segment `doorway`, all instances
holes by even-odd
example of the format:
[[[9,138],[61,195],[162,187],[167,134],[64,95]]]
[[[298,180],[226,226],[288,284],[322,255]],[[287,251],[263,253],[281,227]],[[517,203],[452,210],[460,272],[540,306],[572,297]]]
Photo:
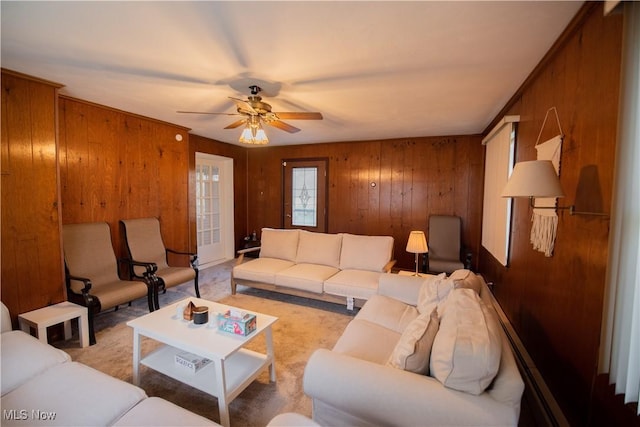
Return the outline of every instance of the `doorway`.
[[[200,268],[205,268],[234,258],[234,206],[233,183],[233,159],[199,152],[196,155],[196,172],[195,176],[196,194],[196,210],[197,250]]]
[[[318,232],[327,232],[327,163],[328,159],[295,159],[283,161],[284,190],[283,205],[283,220],[284,228],[295,228]]]

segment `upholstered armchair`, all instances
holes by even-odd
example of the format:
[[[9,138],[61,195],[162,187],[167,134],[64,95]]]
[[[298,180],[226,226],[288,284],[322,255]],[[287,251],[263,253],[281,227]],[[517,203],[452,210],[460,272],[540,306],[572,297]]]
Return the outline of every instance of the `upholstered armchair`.
[[[439,273],[444,272],[449,274],[456,270],[466,268],[471,269],[471,254],[464,251],[462,247],[461,238],[461,218],[457,216],[447,215],[431,215],[429,218],[428,245],[429,251],[425,257],[426,263],[426,272],[435,273]]]
[[[129,303],[133,300],[147,296],[150,311],[154,310],[153,297],[156,293],[152,267],[141,264],[137,265],[144,270],[140,274],[141,280],[122,280],[119,276],[119,263],[128,261],[116,258],[112,244],[110,228],[106,222],[70,224],[63,225],[63,245],[66,277],[67,297],[69,301],[86,306],[88,310],[90,344],[95,344],[94,317],[97,313],[113,308],[117,309],[119,305]]]
[[[174,286],[193,280],[196,297],[200,297],[198,281],[199,276],[197,255],[193,253],[176,251],[165,247],[161,234],[160,223],[157,218],[126,219],[120,221],[124,230],[125,238],[130,258],[133,262],[130,266],[130,276],[136,278],[143,277],[146,270],[140,263],[155,270],[153,277],[157,283],[157,291],[154,302],[156,308],[159,308],[158,293]],[[168,253],[185,256],[189,258],[190,267],[169,266],[168,261]]]

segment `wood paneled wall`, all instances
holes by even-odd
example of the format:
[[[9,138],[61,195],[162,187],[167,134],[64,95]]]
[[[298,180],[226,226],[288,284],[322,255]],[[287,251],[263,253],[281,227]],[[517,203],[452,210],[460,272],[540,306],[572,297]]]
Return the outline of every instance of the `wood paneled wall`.
[[[126,248],[123,234],[120,229],[119,220],[146,217],[156,217],[160,219],[162,236],[166,247],[182,251],[195,251],[196,245],[189,231],[188,194],[189,140],[188,129],[68,97],[60,97],[60,125],[59,152],[63,223],[73,223],[105,221],[111,226],[112,240],[118,257],[126,257]],[[177,256],[172,262],[188,265],[188,260]],[[181,142],[175,138],[178,134],[182,136]]]
[[[63,284],[64,276],[59,235],[60,223],[59,198],[57,179],[56,136],[57,92],[59,85],[25,76],[2,69],[1,142],[1,218],[2,224],[1,287],[2,299],[15,320],[17,314],[66,300]]]
[[[224,143],[196,135],[191,135],[189,147],[189,171],[190,189],[195,189],[195,156],[196,152],[217,155],[233,159],[234,217],[234,232],[236,249],[241,248],[240,244],[242,240],[247,234],[247,149],[244,147]],[[191,228],[191,240],[196,243],[196,225],[195,220],[196,216],[195,195],[195,190],[191,190],[189,197],[189,209],[191,221],[193,225]]]
[[[567,211],[559,211],[559,222],[554,254],[549,258],[533,250],[529,241],[531,211],[526,199],[515,199],[509,268],[503,268],[485,250],[481,252],[480,272],[496,284],[494,292],[497,298],[572,425],[591,425],[589,406],[597,367],[609,230],[609,220],[590,216],[570,216]],[[516,161],[536,159],[535,144],[547,109],[556,106],[565,136],[561,160],[561,182],[567,196],[559,201],[559,206],[575,204],[578,211],[610,212],[616,135],[621,47],[621,19],[619,15],[603,16],[602,3],[592,3],[586,5],[567,35],[518,93],[504,113],[520,115],[522,119],[518,128]],[[555,117],[551,114],[541,137],[542,142],[558,133]]]
[[[345,232],[357,234],[389,235],[395,238],[395,255],[398,267],[414,269],[414,256],[404,251],[410,230],[427,230],[429,214],[451,214],[461,216],[463,225],[463,242],[477,258],[481,228],[484,149],[479,136],[452,136],[396,139],[388,140],[253,148],[248,150],[248,231],[259,231],[263,227],[282,227],[282,206],[283,192],[282,159],[328,158],[328,233]]]

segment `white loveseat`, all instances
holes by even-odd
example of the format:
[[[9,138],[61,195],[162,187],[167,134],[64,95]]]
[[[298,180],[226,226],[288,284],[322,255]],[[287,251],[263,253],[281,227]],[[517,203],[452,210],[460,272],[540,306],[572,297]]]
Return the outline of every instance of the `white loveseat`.
[[[242,250],[232,271],[231,280],[231,292],[235,295],[237,284],[284,293],[339,303],[344,303],[350,299],[358,308],[368,299],[377,293],[380,276],[390,271],[395,262],[392,258],[394,239],[390,236],[370,236],[341,233],[332,234],[311,232],[297,229],[282,229],[262,228],[260,247]],[[259,257],[245,262],[244,254],[256,250],[260,251]]]
[[[157,397],[148,397],[141,388],[112,377],[80,363],[72,362],[68,354],[19,330],[11,331],[11,320],[7,308],[2,303],[1,363],[1,392],[0,405],[2,409],[1,426],[19,425],[24,426],[46,425],[51,426],[169,426],[183,425],[196,426],[219,426],[214,422]]]
[[[460,270],[445,279],[444,275],[423,278],[388,274],[381,277],[378,295],[370,298],[347,327],[332,350],[320,349],[315,351],[308,362],[304,375],[304,390],[313,400],[313,420],[324,426],[365,425],[378,426],[517,426],[519,417],[520,403],[524,386],[507,338],[501,327],[486,284],[482,278],[466,270]]]

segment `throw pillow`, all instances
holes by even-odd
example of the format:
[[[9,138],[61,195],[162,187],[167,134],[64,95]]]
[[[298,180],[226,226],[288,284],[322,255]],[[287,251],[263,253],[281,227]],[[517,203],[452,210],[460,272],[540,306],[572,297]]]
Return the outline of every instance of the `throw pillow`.
[[[432,346],[436,335],[438,331],[439,322],[436,308],[430,313],[421,314],[407,326],[395,347],[387,363],[390,366],[412,372],[425,375],[429,373],[429,363]]]
[[[480,295],[481,290],[482,286],[482,281],[481,277],[473,273],[469,270],[465,269],[462,269],[454,271],[454,272],[448,277],[454,281],[454,289],[464,288],[472,289]]]
[[[476,395],[480,394],[489,386],[499,369],[502,348],[500,327],[497,318],[490,308],[485,305],[475,291],[471,289],[455,289],[450,294],[441,312],[440,327],[433,345],[430,361],[430,374],[447,387]]]
[[[430,314],[435,307],[441,302],[444,301],[449,293],[453,288],[453,281],[446,278],[446,273],[442,273],[434,277],[428,277],[422,284],[419,292],[417,304],[418,311],[422,314],[425,313]]]

